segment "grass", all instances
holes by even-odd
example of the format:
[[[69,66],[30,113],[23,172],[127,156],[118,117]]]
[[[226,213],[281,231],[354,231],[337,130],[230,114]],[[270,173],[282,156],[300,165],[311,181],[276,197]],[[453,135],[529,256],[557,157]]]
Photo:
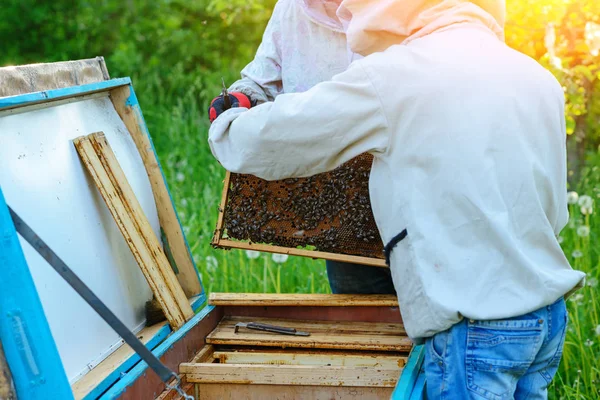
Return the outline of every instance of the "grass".
[[[215,86],[200,90],[198,85],[190,85],[185,95],[181,97],[165,92],[160,78],[146,76],[134,82],[148,125],[197,266],[200,272],[205,289],[210,292],[329,293],[329,288],[323,262],[293,257],[282,263],[276,262],[270,254],[257,255],[237,250],[224,251],[212,249],[210,242],[215,227],[224,176],[224,171],[211,155],[207,142],[206,102],[198,101],[219,93],[218,80],[214,78]],[[600,169],[596,166],[586,171],[579,188],[579,200],[570,205],[571,220],[561,234],[562,247],[573,267],[588,273],[587,285],[568,300],[570,324],[560,369],[549,391],[552,399],[600,399],[600,286],[600,248],[597,244],[600,237],[600,214],[594,211],[594,200],[600,198]],[[600,165],[600,155],[591,161],[591,165]],[[591,201],[591,208],[583,208],[579,205]],[[168,77],[172,81],[178,78]],[[584,193],[590,196],[587,200]]]

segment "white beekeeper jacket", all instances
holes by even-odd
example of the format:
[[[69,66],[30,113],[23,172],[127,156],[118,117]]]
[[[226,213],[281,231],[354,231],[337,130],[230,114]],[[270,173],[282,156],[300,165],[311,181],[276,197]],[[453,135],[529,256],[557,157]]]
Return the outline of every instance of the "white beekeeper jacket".
[[[352,60],[360,57],[349,51],[342,25],[335,13],[341,0],[279,0],[274,9],[254,59],[241,72],[242,78],[230,86],[229,90],[241,92],[260,103],[273,100],[281,93],[304,92],[319,83],[325,81],[346,70]]]
[[[275,101],[249,109],[229,109],[214,122],[208,136],[213,155],[230,171],[253,174],[268,180],[307,176],[331,170],[363,152],[375,155],[369,184],[372,208],[382,238],[386,244],[406,228],[407,235],[391,252],[391,268],[406,331],[417,343],[454,325],[463,318],[482,320],[507,318],[526,314],[569,294],[582,283],[585,274],[572,270],[558,243],[557,236],[567,222],[564,99],[562,89],[553,76],[533,60],[507,47],[503,41],[504,4],[502,0],[344,0],[337,15],[352,16],[346,32],[351,49],[367,57],[352,64],[348,70],[302,94],[281,94]]]

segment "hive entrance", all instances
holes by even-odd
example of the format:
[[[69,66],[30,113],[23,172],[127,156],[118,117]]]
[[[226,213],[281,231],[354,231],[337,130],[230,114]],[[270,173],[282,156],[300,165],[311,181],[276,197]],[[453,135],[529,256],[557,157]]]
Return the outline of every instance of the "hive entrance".
[[[250,175],[229,174],[225,184],[223,202],[221,206],[219,224],[213,243],[218,247],[233,247],[248,248],[247,243],[267,244],[259,249],[265,251],[284,252],[282,248],[292,249],[307,248],[313,251],[329,253],[331,259],[336,259],[335,254],[372,258],[378,260],[372,265],[381,264],[379,260],[383,259],[383,245],[374,220],[369,199],[368,181],[373,158],[368,154],[363,154],[332,171],[307,178],[282,180],[269,182]]]

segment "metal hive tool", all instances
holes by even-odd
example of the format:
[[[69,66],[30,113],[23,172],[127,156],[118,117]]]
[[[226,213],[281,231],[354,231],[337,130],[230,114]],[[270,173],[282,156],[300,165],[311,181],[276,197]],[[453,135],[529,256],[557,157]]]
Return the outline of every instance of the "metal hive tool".
[[[313,251],[330,253],[326,258],[335,259],[337,254],[378,259],[373,265],[384,265],[378,261],[383,259],[383,245],[375,223],[370,204],[368,184],[373,157],[369,154],[362,154],[332,171],[306,178],[268,182],[250,175],[228,174],[225,185],[219,220],[213,243],[217,247],[230,247],[249,248],[242,245],[236,246],[231,239],[246,243],[260,243],[273,246],[273,252],[283,252],[282,248],[294,249],[307,247]],[[222,246],[225,239],[228,246]],[[260,250],[270,251],[268,247]]]

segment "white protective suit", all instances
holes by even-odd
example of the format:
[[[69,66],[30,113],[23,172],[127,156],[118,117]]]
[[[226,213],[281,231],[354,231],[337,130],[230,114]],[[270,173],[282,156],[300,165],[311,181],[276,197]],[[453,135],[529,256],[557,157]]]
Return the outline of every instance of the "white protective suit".
[[[353,63],[348,70],[302,94],[281,94],[275,101],[249,109],[229,109],[214,122],[208,136],[213,155],[230,171],[253,174],[268,180],[307,176],[331,170],[363,152],[375,155],[370,180],[371,205],[382,238],[387,243],[406,228],[408,236],[396,245],[391,255],[391,267],[406,331],[416,342],[452,327],[464,317],[479,320],[500,319],[526,314],[569,294],[583,282],[584,274],[571,269],[556,238],[567,222],[564,99],[562,89],[553,76],[533,60],[507,47],[503,41],[504,4],[502,0],[343,0],[338,16],[353,16],[346,28],[351,49],[367,57]]]
[[[265,30],[262,41],[253,60],[241,72],[242,78],[233,84],[228,90],[241,92],[260,103],[274,100],[279,94],[288,93],[304,92],[317,84],[330,79],[334,76],[346,70],[351,61],[360,57],[349,51],[341,24],[335,13],[341,0],[279,0],[274,8],[273,13]]]

